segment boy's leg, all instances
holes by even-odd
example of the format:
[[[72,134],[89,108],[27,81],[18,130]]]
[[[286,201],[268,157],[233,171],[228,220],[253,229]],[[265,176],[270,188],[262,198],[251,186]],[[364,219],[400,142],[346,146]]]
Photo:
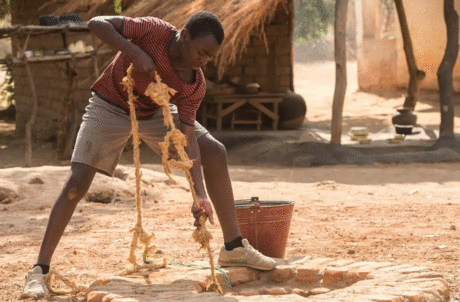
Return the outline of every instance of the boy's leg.
[[[71,172],[51,212],[48,224],[39,254],[37,264],[26,274],[26,282],[24,290],[24,295],[33,295],[41,297],[48,295],[45,279],[52,256],[68,223],[71,218],[77,204],[89,189],[96,172],[100,172],[107,175],[112,175],[131,132],[131,120],[121,109],[113,106],[93,95],[83,117],[83,121],[78,134],[72,158]]]
[[[71,218],[77,204],[84,196],[88,190],[97,171],[96,169],[88,165],[80,163],[72,163],[70,174],[61,192],[52,209],[47,226],[38,257],[37,264],[50,265],[51,258],[60,239],[67,225]]]
[[[201,161],[207,192],[213,204],[223,232],[224,242],[230,242],[241,236],[237,222],[235,209],[233,192],[227,164],[227,153],[224,145],[218,141],[207,131],[197,139],[199,145],[201,157]]]
[[[197,138],[200,150],[204,176],[207,190],[213,204],[221,225],[224,237],[225,244],[220,248],[218,260],[218,264],[222,266],[243,266],[250,267],[262,270],[272,270],[276,265],[275,260],[265,256],[252,247],[247,240],[241,237],[236,217],[236,213],[232,188],[227,163],[227,155],[225,146],[214,138],[210,133],[207,131]],[[202,127],[197,122],[195,127]]]

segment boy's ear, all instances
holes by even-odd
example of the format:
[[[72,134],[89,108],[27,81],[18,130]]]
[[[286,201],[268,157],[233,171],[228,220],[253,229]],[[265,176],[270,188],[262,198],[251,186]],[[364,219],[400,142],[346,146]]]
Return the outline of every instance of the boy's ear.
[[[191,36],[189,32],[186,28],[183,28],[180,35],[180,39],[183,41],[189,41],[191,40]]]

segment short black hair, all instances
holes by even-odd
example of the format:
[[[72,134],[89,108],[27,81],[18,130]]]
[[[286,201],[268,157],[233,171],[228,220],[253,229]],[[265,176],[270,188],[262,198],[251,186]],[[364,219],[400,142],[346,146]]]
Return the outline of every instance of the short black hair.
[[[222,24],[219,19],[216,15],[210,12],[206,11],[200,11],[190,16],[186,23],[184,27],[188,30],[190,34],[192,39],[209,35],[211,35],[215,38],[219,45],[222,44],[224,37],[224,30]]]

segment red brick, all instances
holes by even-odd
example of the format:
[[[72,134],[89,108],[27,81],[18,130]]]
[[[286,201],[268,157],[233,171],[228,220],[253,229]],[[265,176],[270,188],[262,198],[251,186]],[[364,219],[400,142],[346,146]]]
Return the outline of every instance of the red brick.
[[[363,280],[367,279],[369,272],[347,272],[345,276],[345,279],[346,285],[350,285]]]
[[[295,281],[297,282],[304,283],[313,283],[317,282],[318,278],[319,269],[303,266],[299,266],[297,269],[297,273]]]
[[[340,270],[336,270],[326,269],[324,273],[323,280],[322,279],[323,284],[330,285],[336,285],[342,282],[344,279],[346,272],[347,271]]]
[[[293,278],[294,278],[294,270],[292,267],[288,266],[277,266],[276,268],[272,270],[270,275],[270,279],[275,282],[285,282]]]

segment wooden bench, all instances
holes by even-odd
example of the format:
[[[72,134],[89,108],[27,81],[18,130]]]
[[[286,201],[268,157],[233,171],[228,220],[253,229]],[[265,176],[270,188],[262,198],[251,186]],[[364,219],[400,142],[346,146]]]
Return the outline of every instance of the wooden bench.
[[[272,126],[273,130],[277,130],[279,117],[278,114],[278,105],[282,100],[283,94],[263,93],[256,94],[248,94],[226,95],[214,95],[206,96],[202,105],[202,117],[203,125],[207,128],[208,119],[212,119],[216,120],[216,125],[217,131],[222,131],[222,119],[229,114],[234,112],[244,105],[249,104],[257,110],[266,115],[272,119]],[[247,121],[248,124],[254,124],[255,121]],[[239,121],[240,125],[246,121]],[[267,104],[271,104],[271,106],[266,106]]]

